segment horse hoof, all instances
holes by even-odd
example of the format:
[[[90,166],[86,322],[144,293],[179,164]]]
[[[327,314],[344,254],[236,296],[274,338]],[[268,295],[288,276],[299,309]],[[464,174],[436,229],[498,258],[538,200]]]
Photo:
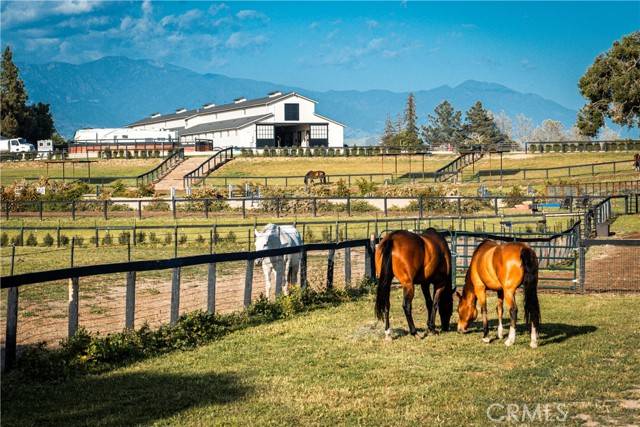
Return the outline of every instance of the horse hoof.
[[[439,332],[435,329],[431,329],[430,331],[429,329],[429,334],[434,335],[439,335]]]
[[[533,349],[537,348],[538,346],[537,342],[530,342],[530,347]]]
[[[390,342],[394,339],[390,336],[392,335],[385,335],[384,342]]]
[[[420,340],[423,339],[423,336],[419,335],[421,334],[416,333],[411,335],[413,335],[413,336],[416,340]]]
[[[514,341],[509,339],[508,338],[505,342],[505,346],[509,347],[510,346],[514,344]]]
[[[491,338],[489,337],[483,337],[482,340],[483,343],[487,343],[487,344],[491,342]]]

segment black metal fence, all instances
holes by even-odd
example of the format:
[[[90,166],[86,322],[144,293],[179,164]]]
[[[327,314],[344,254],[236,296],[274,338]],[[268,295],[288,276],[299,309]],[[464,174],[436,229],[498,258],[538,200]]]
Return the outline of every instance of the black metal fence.
[[[197,184],[203,180],[212,172],[234,158],[234,148],[226,148],[217,152],[208,158],[193,170],[185,175],[183,179],[184,181],[184,188],[190,188],[193,184]]]
[[[136,186],[145,185],[155,182],[163,177],[180,163],[184,160],[184,149],[179,148],[166,157],[159,165],[149,171],[137,176],[136,181]]]

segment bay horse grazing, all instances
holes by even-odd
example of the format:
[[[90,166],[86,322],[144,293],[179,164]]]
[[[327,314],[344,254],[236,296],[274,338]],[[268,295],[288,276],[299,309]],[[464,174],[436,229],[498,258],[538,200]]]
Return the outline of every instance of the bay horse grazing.
[[[451,277],[451,254],[446,240],[432,227],[420,234],[402,230],[388,233],[377,246],[375,253],[375,263],[376,275],[379,279],[375,307],[375,312],[378,319],[384,318],[385,340],[391,340],[391,331],[389,323],[390,297],[391,282],[395,276],[402,286],[404,296],[403,307],[409,328],[410,334],[416,336],[417,332],[412,316],[412,302],[415,290],[414,284],[420,284],[425,299],[427,310],[427,328],[429,332],[435,333],[435,320],[436,312],[440,309],[441,326],[443,331],[448,330],[453,308],[453,293]],[[432,282],[434,286],[434,293],[432,301],[429,287]]]
[[[326,173],[323,171],[319,171],[321,170],[316,171],[310,170],[312,171],[308,171],[304,178],[304,184],[307,185],[310,183],[313,183],[316,179],[320,181],[320,183],[325,184],[327,183]]]
[[[538,272],[538,260],[534,250],[524,243],[518,242],[498,243],[491,240],[485,240],[475,250],[468,270],[466,275],[464,288],[462,294],[457,293],[460,300],[458,307],[458,332],[466,332],[469,323],[477,317],[476,300],[480,305],[483,323],[483,342],[488,343],[492,340],[488,337],[488,322],[486,302],[486,289],[496,291],[498,295],[497,313],[498,317],[498,338],[503,339],[502,317],[504,300],[510,313],[510,329],[505,345],[509,346],[515,343],[517,318],[516,289],[522,285],[524,289],[524,305],[526,324],[531,326],[531,348],[537,348],[537,336],[540,320],[540,308],[537,294]]]
[[[634,169],[636,172],[640,172],[640,153],[636,153],[634,156]]]

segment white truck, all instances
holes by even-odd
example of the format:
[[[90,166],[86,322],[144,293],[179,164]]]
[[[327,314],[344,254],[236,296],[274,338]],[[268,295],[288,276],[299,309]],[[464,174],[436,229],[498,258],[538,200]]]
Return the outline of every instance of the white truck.
[[[4,138],[4,137],[0,139],[0,153],[22,153],[35,152],[35,147],[31,144],[27,142],[24,138]]]

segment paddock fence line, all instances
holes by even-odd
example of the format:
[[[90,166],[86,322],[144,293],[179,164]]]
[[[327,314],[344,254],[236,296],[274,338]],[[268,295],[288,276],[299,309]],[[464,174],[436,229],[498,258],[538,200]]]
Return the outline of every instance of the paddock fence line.
[[[458,216],[463,216],[471,212],[491,211],[496,215],[507,214],[509,209],[529,210],[533,213],[552,209],[581,212],[602,200],[606,196],[502,196],[498,195],[476,196],[288,196],[234,197],[224,199],[204,198],[118,198],[99,200],[62,200],[0,201],[0,214],[4,219],[21,218],[69,217],[73,220],[79,217],[102,217],[105,221],[112,217],[128,217],[142,219],[146,217],[171,216],[171,218],[200,216],[206,218],[219,214],[236,212],[246,219],[250,213],[273,216],[311,215],[316,218],[320,214],[342,213],[347,215],[381,213],[387,218],[391,213],[418,212],[421,218],[428,213],[446,212]],[[624,205],[631,208],[638,205],[632,199],[637,198],[639,193],[610,196],[617,200],[625,200]]]
[[[546,194],[549,196],[559,196],[564,197],[571,196],[576,197],[584,195],[599,196],[604,196],[616,194],[640,193],[640,179],[634,180],[608,181],[587,182],[566,184],[550,185],[546,185]]]
[[[472,152],[463,153],[455,159],[446,165],[437,170],[434,177],[435,181],[438,182],[445,181],[456,176],[456,179],[463,168],[469,165],[473,165],[483,157],[484,153],[480,151],[470,151]]]
[[[137,176],[136,179],[136,186],[145,185],[155,182],[163,177],[184,160],[184,148],[179,148],[166,157],[159,165],[149,171]]]
[[[184,188],[190,188],[192,185],[202,181],[211,173],[234,158],[234,150],[232,147],[219,150],[208,158],[193,170],[184,176]]]
[[[31,310],[36,310],[34,306],[42,305],[42,300],[33,298],[28,291],[49,282],[58,282],[57,287],[65,286],[58,281],[67,281],[67,302],[60,298],[58,304],[62,311],[57,313],[57,317],[66,317],[66,338],[73,336],[81,326],[80,307],[85,304],[82,300],[80,280],[86,281],[89,289],[93,288],[90,278],[101,276],[110,278],[108,290],[118,287],[124,288],[116,295],[125,302],[112,312],[121,317],[114,329],[135,328],[136,318],[136,296],[140,297],[142,293],[136,291],[137,278],[146,272],[171,271],[170,287],[166,291],[169,323],[174,325],[185,308],[181,308],[181,296],[197,304],[189,304],[189,310],[206,308],[209,313],[217,312],[216,298],[222,296],[218,284],[226,288],[227,294],[231,291],[231,298],[240,299],[230,308],[235,309],[249,306],[258,295],[259,289],[254,289],[254,265],[257,260],[295,254],[300,257],[300,267],[296,277],[303,288],[312,282],[310,266],[320,261],[321,276],[327,289],[334,288],[338,251],[345,252],[342,256],[342,283],[347,287],[359,277],[373,277],[373,242],[370,238],[327,243],[309,243],[294,247],[242,252],[218,253],[154,260],[126,262],[74,267],[72,258],[70,268],[0,277],[1,289],[7,289],[7,313],[4,321],[6,328],[5,341],[5,367],[10,368],[15,364],[18,342],[19,318],[32,327],[24,329],[37,338],[43,338],[38,335],[38,322],[28,322],[35,316]],[[182,283],[185,278],[185,270],[200,266],[206,267],[206,281],[200,285],[200,295],[193,295],[192,289],[198,287],[198,283]],[[244,279],[241,287],[233,286],[241,281],[224,279],[226,265],[239,262],[244,265],[243,272]],[[282,263],[276,262],[275,283],[276,296],[282,291],[284,272]],[[19,312],[19,293],[28,297],[24,303],[30,307],[25,311]],[[65,322],[57,322],[57,330],[52,334],[56,339],[64,338],[60,330]],[[353,260],[360,265],[361,272],[354,275]],[[114,280],[113,275],[124,273],[124,280]],[[95,295],[87,295],[87,304],[96,300]],[[313,255],[318,252],[327,253],[319,259]],[[154,287],[154,295],[162,295],[162,291]],[[114,298],[108,295],[96,304]],[[362,253],[356,256],[352,251],[360,249]],[[21,346],[35,341],[24,340]],[[89,317],[94,313],[85,311]]]
[[[583,141],[524,141],[525,153],[551,153],[568,152],[617,151],[629,151],[640,150],[640,140],[635,139],[628,139],[624,140],[605,140]]]
[[[559,178],[565,177],[569,178],[583,176],[595,176],[599,174],[609,173],[615,174],[624,170],[623,166],[628,165],[627,171],[632,173],[633,159],[625,160],[579,164],[572,165],[541,168],[513,168],[491,169],[483,169],[470,176],[463,177],[463,181],[475,181],[479,182],[482,180],[498,180],[502,181],[511,180],[523,180]]]

